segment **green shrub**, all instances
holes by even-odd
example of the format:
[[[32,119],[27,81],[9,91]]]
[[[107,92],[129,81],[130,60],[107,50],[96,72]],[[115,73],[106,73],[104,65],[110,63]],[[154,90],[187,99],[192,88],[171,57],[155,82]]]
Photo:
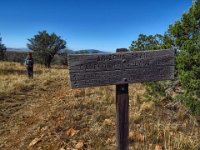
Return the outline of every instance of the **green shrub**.
[[[182,102],[191,112],[192,113],[196,115],[200,115],[200,103],[197,99],[193,97],[193,95],[186,93],[188,94],[184,93],[186,94],[180,94],[175,97],[175,100],[178,100]]]
[[[140,34],[138,39],[131,44],[130,50],[134,51],[143,50],[150,50],[173,47],[177,49],[176,62],[176,78],[175,83],[178,79],[184,92],[181,96],[181,101],[195,113],[200,114],[200,0],[196,0],[191,7],[188,12],[184,13],[181,19],[175,22],[174,24],[170,25],[168,30],[163,36],[158,34],[153,36],[152,35],[148,36]],[[171,86],[169,82],[161,81],[163,82],[146,83],[146,95],[154,96],[156,98],[160,96],[168,96],[166,93],[166,87]]]

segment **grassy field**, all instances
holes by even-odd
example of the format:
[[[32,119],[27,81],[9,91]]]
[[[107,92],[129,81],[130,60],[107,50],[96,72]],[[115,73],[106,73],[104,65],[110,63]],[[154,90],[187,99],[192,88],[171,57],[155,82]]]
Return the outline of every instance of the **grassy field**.
[[[112,150],[116,149],[115,128],[115,86],[110,86],[91,88],[78,89],[74,90],[70,89],[68,81],[68,72],[67,68],[63,67],[54,66],[50,69],[46,69],[39,65],[34,66],[35,73],[33,79],[27,79],[26,74],[25,67],[16,63],[0,62],[0,149],[5,150],[9,150],[18,149],[22,150],[26,149],[39,150],[73,150],[77,149],[94,150]],[[200,123],[196,120],[195,116],[190,115],[187,110],[180,102],[165,98],[161,98],[154,101],[149,101],[143,97],[145,90],[142,84],[131,84],[129,88],[130,97],[129,120],[130,131],[129,134],[129,150],[194,150],[200,147]]]

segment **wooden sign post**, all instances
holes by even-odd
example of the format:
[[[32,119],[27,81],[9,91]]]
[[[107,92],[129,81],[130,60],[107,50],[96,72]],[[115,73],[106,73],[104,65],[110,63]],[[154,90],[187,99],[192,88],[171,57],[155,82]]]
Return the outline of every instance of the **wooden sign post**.
[[[174,60],[174,50],[163,50],[145,51],[131,52],[127,52],[127,49],[117,49],[117,53],[105,54],[72,54],[68,56],[71,87],[74,88],[90,87],[95,86],[116,85],[116,105],[117,141],[117,150],[128,150],[128,134],[129,130],[128,125],[129,125],[128,121],[129,119],[128,115],[129,109],[128,83],[136,83],[156,81],[165,80],[169,80],[174,79],[174,71],[175,67]]]
[[[116,132],[117,150],[128,150],[128,143],[129,125],[129,99],[128,88],[128,84],[118,84],[120,85],[116,85]],[[117,49],[116,52],[127,52],[127,49]],[[124,80],[127,80],[125,77]]]

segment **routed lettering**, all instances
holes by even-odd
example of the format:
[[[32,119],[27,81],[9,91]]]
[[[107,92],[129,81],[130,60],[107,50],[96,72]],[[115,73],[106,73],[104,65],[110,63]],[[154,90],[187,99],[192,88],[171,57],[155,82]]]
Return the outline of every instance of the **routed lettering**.
[[[68,56],[69,63],[69,67],[71,86],[73,88],[109,85],[142,82],[156,81],[163,80],[170,80],[174,78],[174,50],[155,50],[157,51],[127,52],[123,53],[103,54],[97,54],[77,55],[73,54]]]

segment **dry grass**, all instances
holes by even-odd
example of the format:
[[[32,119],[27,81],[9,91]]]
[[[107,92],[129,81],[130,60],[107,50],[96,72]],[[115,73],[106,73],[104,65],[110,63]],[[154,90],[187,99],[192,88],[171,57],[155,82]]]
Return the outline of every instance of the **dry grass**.
[[[11,149],[47,149],[70,150],[77,149],[100,150],[111,150],[116,148],[115,142],[115,90],[114,86],[78,89],[73,90],[69,88],[68,79],[68,73],[67,69],[59,68],[55,66],[51,69],[46,69],[41,66],[35,66],[36,73],[33,79],[27,79],[24,66],[14,63],[0,62],[0,123],[0,149],[10,150]],[[200,126],[194,116],[189,115],[187,110],[179,103],[166,99],[162,99],[159,104],[147,100],[143,97],[144,91],[144,87],[140,84],[133,84],[129,86],[130,100],[130,117],[129,121],[130,133],[130,140],[129,149],[136,150],[153,150],[157,147],[167,150],[191,150],[196,149],[200,144]]]
[[[0,93],[1,95],[5,94],[9,94],[11,93],[25,90],[26,91],[33,89],[36,86],[44,87],[47,86],[51,82],[55,80],[64,80],[62,76],[66,75],[66,71],[65,73],[62,69],[58,74],[58,70],[54,69],[48,69],[44,68],[40,65],[36,65],[34,68],[34,79],[28,79],[26,75],[26,70],[24,66],[16,63],[2,62],[0,62]]]

